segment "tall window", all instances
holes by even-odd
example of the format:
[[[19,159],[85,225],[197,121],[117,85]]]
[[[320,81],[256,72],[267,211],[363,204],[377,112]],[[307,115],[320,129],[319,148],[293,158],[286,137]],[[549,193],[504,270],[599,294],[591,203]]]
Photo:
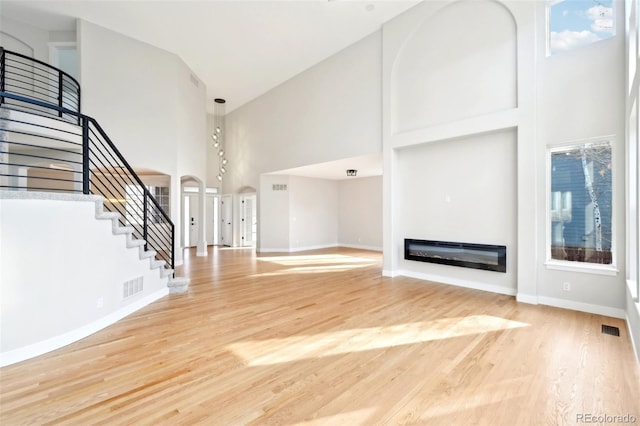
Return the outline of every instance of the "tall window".
[[[566,51],[614,36],[615,32],[615,25],[614,4],[613,0],[549,0],[548,17],[549,51],[551,55]]]
[[[612,248],[612,150],[610,141],[601,141],[551,149],[550,156],[551,177],[550,198],[550,258],[554,260],[601,264],[609,265],[613,263]]]

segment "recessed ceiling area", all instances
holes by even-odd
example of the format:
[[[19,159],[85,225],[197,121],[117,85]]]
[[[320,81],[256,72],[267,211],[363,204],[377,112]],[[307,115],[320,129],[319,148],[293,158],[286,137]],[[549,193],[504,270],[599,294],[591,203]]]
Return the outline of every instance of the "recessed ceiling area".
[[[376,153],[371,155],[349,158],[328,162],[272,172],[265,174],[272,175],[290,175],[314,178],[334,180],[355,179],[365,177],[378,176],[382,175],[382,158],[381,153]],[[347,176],[346,170],[353,169],[357,170],[357,176],[353,177]]]
[[[228,113],[375,31],[385,22],[415,5],[419,1],[360,1],[356,0],[224,1],[157,0],[121,1],[89,0],[61,1],[1,0],[0,13],[8,18],[49,30],[72,30],[77,17],[177,54],[207,86],[209,109],[213,111],[213,98],[220,97],[227,99]]]

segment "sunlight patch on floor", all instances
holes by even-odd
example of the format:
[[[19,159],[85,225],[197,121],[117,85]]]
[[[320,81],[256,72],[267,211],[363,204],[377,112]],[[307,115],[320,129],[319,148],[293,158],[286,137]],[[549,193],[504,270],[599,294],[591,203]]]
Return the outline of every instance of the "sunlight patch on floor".
[[[287,267],[287,268],[269,272],[260,273],[252,275],[254,277],[259,277],[278,276],[296,274],[308,274],[327,273],[344,272],[352,269],[366,267],[376,264],[377,260],[359,257],[335,254],[316,254],[318,255],[280,256],[258,257],[258,261],[273,263]]]
[[[253,277],[259,277],[276,276],[296,274],[303,274],[344,272],[353,269],[369,266],[368,264],[348,265],[341,264],[341,265],[306,266],[294,267],[276,271],[250,275]]]
[[[368,408],[350,411],[328,416],[325,416],[300,422],[293,423],[293,426],[313,426],[336,425],[363,425],[370,424],[369,417],[375,412],[375,407]]]
[[[311,265],[336,264],[359,263],[373,264],[377,262],[376,260],[352,256],[333,254],[326,254],[322,255],[303,255],[259,257],[255,258],[259,261],[262,261],[274,263],[286,266]]]
[[[270,365],[312,358],[322,357],[419,343],[462,336],[529,326],[528,324],[488,315],[473,315],[468,317],[445,318],[436,320],[388,326],[343,330],[307,335],[299,335],[275,339],[244,341],[231,344],[226,348],[244,359],[249,366]]]

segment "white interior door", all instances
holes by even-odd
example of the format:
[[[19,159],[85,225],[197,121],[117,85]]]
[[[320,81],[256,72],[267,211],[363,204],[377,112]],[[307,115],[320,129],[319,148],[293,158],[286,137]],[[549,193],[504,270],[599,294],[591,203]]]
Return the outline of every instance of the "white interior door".
[[[224,195],[221,197],[220,218],[220,244],[227,246],[232,246],[233,240],[233,233],[232,216],[233,212],[232,203],[232,195]]]
[[[199,209],[198,194],[196,193],[184,195],[184,204],[183,202],[184,210],[183,215],[184,221],[183,225],[184,245],[186,247],[193,247],[197,246],[198,241],[199,219],[198,215]]]
[[[242,212],[242,246],[255,246],[256,242],[257,223],[256,204],[256,194],[244,195],[241,200]]]
[[[206,199],[206,225],[207,223],[206,232],[206,240],[208,244],[215,245],[220,244],[220,237],[219,233],[220,225],[220,213],[219,209],[220,205],[219,197],[217,195],[207,194]]]

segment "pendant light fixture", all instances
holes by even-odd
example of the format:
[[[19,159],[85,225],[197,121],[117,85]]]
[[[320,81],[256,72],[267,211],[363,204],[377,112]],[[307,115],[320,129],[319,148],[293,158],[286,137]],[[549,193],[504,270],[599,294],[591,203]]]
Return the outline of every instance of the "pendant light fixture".
[[[213,147],[217,154],[219,166],[219,172],[216,179],[221,182],[227,170],[227,164],[228,162],[225,155],[225,140],[226,136],[225,131],[225,100],[221,98],[216,98],[214,101],[214,132],[211,136],[213,143]]]

